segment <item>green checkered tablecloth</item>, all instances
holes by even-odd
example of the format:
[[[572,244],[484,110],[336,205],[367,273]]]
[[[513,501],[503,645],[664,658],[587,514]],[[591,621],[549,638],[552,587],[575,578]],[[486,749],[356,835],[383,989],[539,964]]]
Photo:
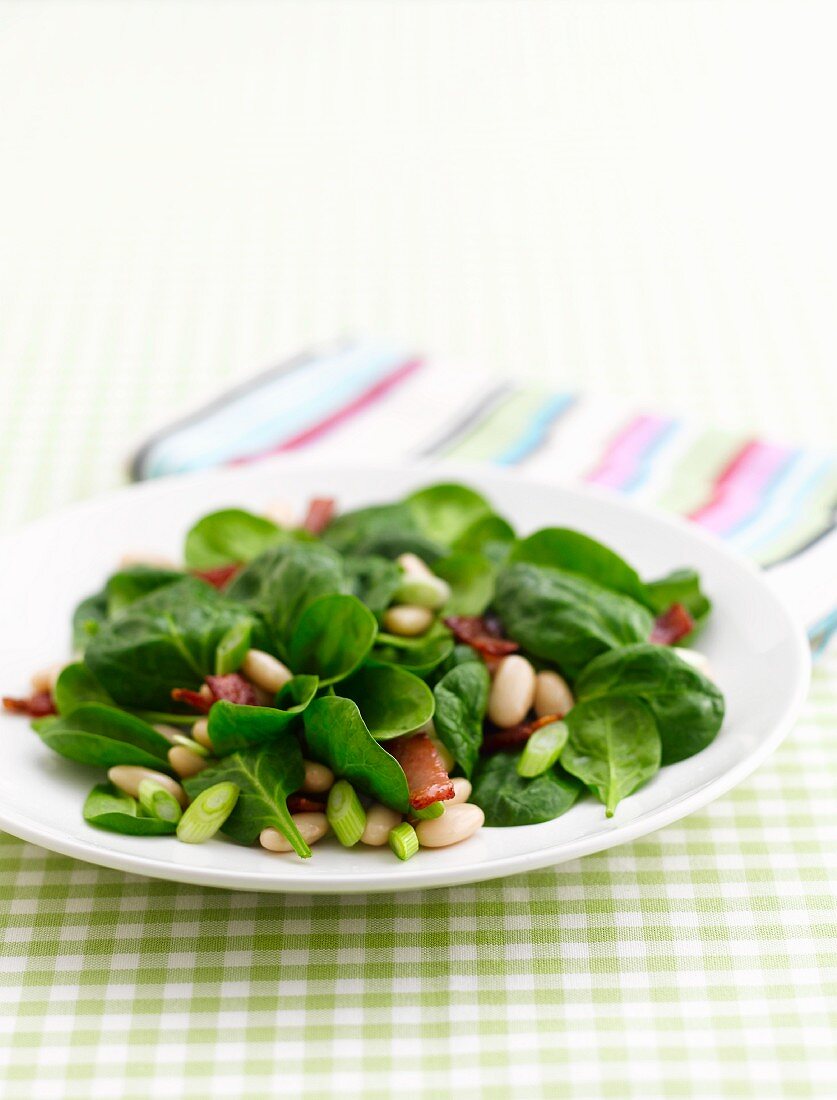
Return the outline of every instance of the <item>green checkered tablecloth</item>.
[[[591,392],[807,445],[833,446],[837,387],[835,360],[833,175],[815,108],[834,101],[831,37],[815,25],[812,4],[760,6],[756,40],[749,5],[513,3],[11,4],[0,3],[0,530],[116,484],[131,443],[217,386],[336,333],[373,333],[563,390]],[[833,646],[816,668],[811,698],[789,739],[748,781],[698,814],[638,842],[547,871],[480,885],[396,896],[315,898],[238,894],[156,882],[76,862],[0,836],[0,1097],[4,1100],[261,1100],[266,1097],[505,1097],[633,1100],[823,1098],[837,1092],[837,651]]]

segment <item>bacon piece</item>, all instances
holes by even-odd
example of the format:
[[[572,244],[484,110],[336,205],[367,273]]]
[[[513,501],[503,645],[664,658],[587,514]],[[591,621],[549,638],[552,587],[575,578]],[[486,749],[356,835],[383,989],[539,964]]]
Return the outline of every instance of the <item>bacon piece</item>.
[[[35,718],[57,715],[57,711],[52,694],[49,690],[34,692],[29,698],[23,698],[3,697],[3,708],[10,712]]]
[[[335,498],[313,498],[309,503],[307,512],[302,525],[303,529],[314,535],[320,535],[330,523],[333,517],[335,509]]]
[[[239,673],[232,673],[220,676],[206,676],[206,682],[216,701],[223,700],[244,705],[258,705],[258,699],[254,686]]]
[[[447,800],[454,797],[454,788],[435,746],[426,734],[420,733],[401,737],[385,743],[387,749],[399,763],[404,771],[408,782],[410,806],[415,809],[422,809],[437,801]]]
[[[188,689],[176,688],[171,691],[172,699],[176,702],[181,702],[205,714],[209,712],[213,703],[215,700],[200,693]]]
[[[485,658],[500,658],[516,651],[520,648],[516,642],[498,636],[499,622],[493,618],[488,620],[479,616],[449,616],[443,621],[453,632],[458,641],[469,645]]]
[[[233,563],[228,565],[222,566],[207,570],[197,570],[193,571],[193,575],[209,584],[213,587],[220,590],[225,588],[242,567],[239,563]]]
[[[504,729],[493,728],[485,737],[481,750],[485,754],[491,754],[495,752],[515,749],[526,742],[535,731],[553,722],[561,720],[561,715],[551,714]]]
[[[674,603],[669,609],[657,617],[649,639],[650,643],[664,645],[673,645],[692,632],[694,628],[694,620],[686,607],[680,603]]]
[[[296,794],[290,794],[287,799],[287,807],[292,814],[303,812],[324,812],[326,808],[324,803],[309,798],[304,795]]]

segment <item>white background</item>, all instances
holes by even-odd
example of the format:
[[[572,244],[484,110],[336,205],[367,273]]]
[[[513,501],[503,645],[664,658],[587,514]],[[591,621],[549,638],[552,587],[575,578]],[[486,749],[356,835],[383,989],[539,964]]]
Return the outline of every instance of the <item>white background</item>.
[[[820,443],[834,442],[837,405],[837,173],[834,156],[835,4],[776,3],[316,2],[297,3],[6,3],[0,6],[0,470],[5,478],[15,462],[56,461],[94,437],[83,471],[69,463],[36,500],[9,498],[11,519],[113,482],[131,437],[226,379],[245,374],[305,344],[344,333],[389,337],[412,348],[450,354],[493,371],[536,376],[560,387],[615,391],[651,405]]]

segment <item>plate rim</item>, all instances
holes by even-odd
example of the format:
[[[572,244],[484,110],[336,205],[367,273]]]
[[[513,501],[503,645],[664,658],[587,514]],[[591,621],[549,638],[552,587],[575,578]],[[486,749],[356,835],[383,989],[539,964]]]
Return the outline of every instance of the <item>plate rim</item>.
[[[116,851],[57,833],[52,827],[35,827],[19,814],[0,805],[0,828],[20,839],[84,862],[153,879],[215,888],[276,893],[345,894],[389,893],[472,884],[555,866],[650,835],[708,805],[748,777],[776,750],[792,728],[808,695],[812,658],[804,628],[761,570],[718,537],[679,516],[600,488],[496,468],[477,463],[421,461],[360,461],[349,465],[361,477],[373,477],[375,473],[415,475],[423,473],[442,479],[478,477],[509,483],[521,481],[584,500],[597,499],[609,508],[635,516],[644,516],[687,534],[690,538],[708,545],[754,578],[785,622],[793,646],[795,686],[768,733],[750,753],[722,775],[632,821],[613,825],[612,830],[527,852],[497,857],[466,867],[412,869],[402,865],[397,876],[379,870],[365,875],[329,872],[285,879],[280,871],[245,871],[161,863],[152,857]],[[0,549],[68,517],[107,507],[111,500],[164,494],[177,486],[246,480],[249,465],[194,472],[125,485],[67,504],[0,536]],[[259,462],[260,469],[274,465],[284,470],[300,469],[309,474],[333,472],[334,461],[278,456]]]

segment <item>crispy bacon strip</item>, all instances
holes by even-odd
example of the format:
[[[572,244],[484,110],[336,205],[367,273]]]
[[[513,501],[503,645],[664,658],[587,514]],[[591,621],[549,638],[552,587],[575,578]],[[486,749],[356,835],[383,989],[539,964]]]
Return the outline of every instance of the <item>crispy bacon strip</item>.
[[[215,701],[224,700],[243,705],[259,705],[259,700],[255,687],[238,672],[220,676],[209,676],[205,678],[206,687],[198,692],[188,689],[176,688],[170,693],[175,701],[184,703],[203,713],[208,713]]]
[[[287,799],[287,804],[289,811],[293,814],[301,812],[324,812],[326,807],[324,803],[309,798],[304,795],[298,794],[290,794]]]
[[[23,698],[3,697],[3,707],[9,712],[36,718],[58,714],[51,691],[46,690],[33,693],[29,698]]]
[[[530,721],[520,723],[515,726],[504,729],[494,729],[486,735],[481,750],[484,754],[491,754],[495,752],[515,749],[524,744],[537,729],[556,721],[560,720],[563,716],[552,713]]]
[[[657,618],[649,639],[652,644],[673,645],[692,632],[694,628],[694,620],[686,607],[680,603],[675,603]]]
[[[305,530],[314,535],[320,535],[332,520],[335,510],[335,498],[313,498],[310,502],[302,526]]]
[[[410,805],[415,809],[422,809],[435,802],[453,798],[455,793],[452,782],[444,768],[436,747],[426,734],[421,733],[401,737],[385,743],[386,747],[399,763],[404,771],[408,782]]]
[[[517,643],[499,636],[499,622],[479,616],[449,616],[443,621],[453,632],[458,641],[469,645],[485,658],[498,658],[517,651],[519,647]]]
[[[220,590],[224,589],[241,569],[241,565],[237,563],[218,567],[208,570],[197,570],[193,571],[193,575],[209,584],[213,587]]]

